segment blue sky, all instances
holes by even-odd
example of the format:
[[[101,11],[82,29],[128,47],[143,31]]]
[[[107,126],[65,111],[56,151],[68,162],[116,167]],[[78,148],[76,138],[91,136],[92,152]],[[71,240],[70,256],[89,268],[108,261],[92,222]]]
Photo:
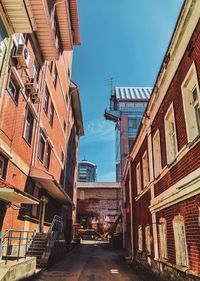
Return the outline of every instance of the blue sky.
[[[163,58],[170,40],[183,0],[79,0],[78,4],[81,39],[81,46],[75,47],[73,57],[73,61],[72,80],[78,84],[81,100],[85,134],[81,139],[79,147],[79,160],[85,158],[97,164],[98,170],[97,181],[115,181],[115,137],[114,124],[104,120],[104,109],[109,106],[110,88],[106,79],[114,77],[114,86],[153,86]]]

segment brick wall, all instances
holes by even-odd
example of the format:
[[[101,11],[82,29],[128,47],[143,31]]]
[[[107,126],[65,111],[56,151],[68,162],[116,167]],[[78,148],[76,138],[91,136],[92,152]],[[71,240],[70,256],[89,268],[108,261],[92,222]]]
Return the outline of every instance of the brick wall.
[[[175,216],[180,215],[184,217],[185,229],[186,233],[187,247],[189,262],[189,266],[192,271],[196,272],[200,272],[200,244],[199,217],[200,197],[199,195],[183,201],[177,204],[162,210],[157,213],[157,219],[161,218],[165,218],[167,223],[167,240],[168,262],[176,265],[176,257],[174,237],[172,222]]]

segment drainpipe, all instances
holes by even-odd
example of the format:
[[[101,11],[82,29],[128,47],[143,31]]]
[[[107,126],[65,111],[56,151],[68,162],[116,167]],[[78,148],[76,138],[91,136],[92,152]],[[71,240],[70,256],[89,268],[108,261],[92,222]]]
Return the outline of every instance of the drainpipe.
[[[148,120],[147,123],[147,130],[148,146],[148,150],[149,168],[150,180],[151,186],[150,191],[151,189],[151,200],[154,199],[155,195],[154,186],[154,174],[153,157],[153,153],[152,140],[151,127],[150,120]],[[152,216],[152,225],[153,233],[154,251],[154,258],[156,261],[159,257],[158,248],[158,240],[157,225],[156,214],[155,212],[151,214]]]
[[[133,202],[132,197],[133,199],[132,191],[132,187],[131,172],[131,159],[129,159],[129,197],[130,207],[131,223],[131,258],[134,259],[134,239],[133,224]]]

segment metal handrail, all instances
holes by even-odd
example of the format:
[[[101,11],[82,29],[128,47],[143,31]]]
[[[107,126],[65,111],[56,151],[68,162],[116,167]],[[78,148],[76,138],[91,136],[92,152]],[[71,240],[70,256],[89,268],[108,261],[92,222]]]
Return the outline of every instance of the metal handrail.
[[[63,226],[62,218],[59,216],[58,215],[54,215],[52,222],[49,228],[48,233],[50,233],[54,230],[57,231],[62,232]]]
[[[12,241],[19,241],[18,244],[14,244],[18,246],[17,252],[17,256],[16,258],[18,262],[20,255],[21,245],[23,241],[26,241],[25,246],[25,250],[24,259],[25,257],[26,259],[28,246],[32,243],[33,245],[33,239],[35,235],[35,229],[34,231],[18,230],[10,229],[5,232],[4,235],[0,236],[0,256],[2,256],[3,252],[3,248],[5,244],[5,247],[7,242],[6,256],[5,259],[5,263],[6,265],[8,261],[8,257],[12,255],[9,254],[9,249],[11,245],[12,247]],[[26,234],[26,237],[23,237],[22,234]],[[31,232],[32,236],[30,237],[29,235]],[[18,236],[17,237],[17,232],[20,235]],[[15,236],[12,235],[16,234],[15,235]]]

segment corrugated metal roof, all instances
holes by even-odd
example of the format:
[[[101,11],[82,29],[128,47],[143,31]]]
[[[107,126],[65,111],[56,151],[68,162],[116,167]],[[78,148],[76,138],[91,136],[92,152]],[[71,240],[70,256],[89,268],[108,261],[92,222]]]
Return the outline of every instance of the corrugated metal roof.
[[[153,88],[151,87],[115,87],[116,98],[118,99],[122,99],[143,100],[147,100],[149,99]]]

